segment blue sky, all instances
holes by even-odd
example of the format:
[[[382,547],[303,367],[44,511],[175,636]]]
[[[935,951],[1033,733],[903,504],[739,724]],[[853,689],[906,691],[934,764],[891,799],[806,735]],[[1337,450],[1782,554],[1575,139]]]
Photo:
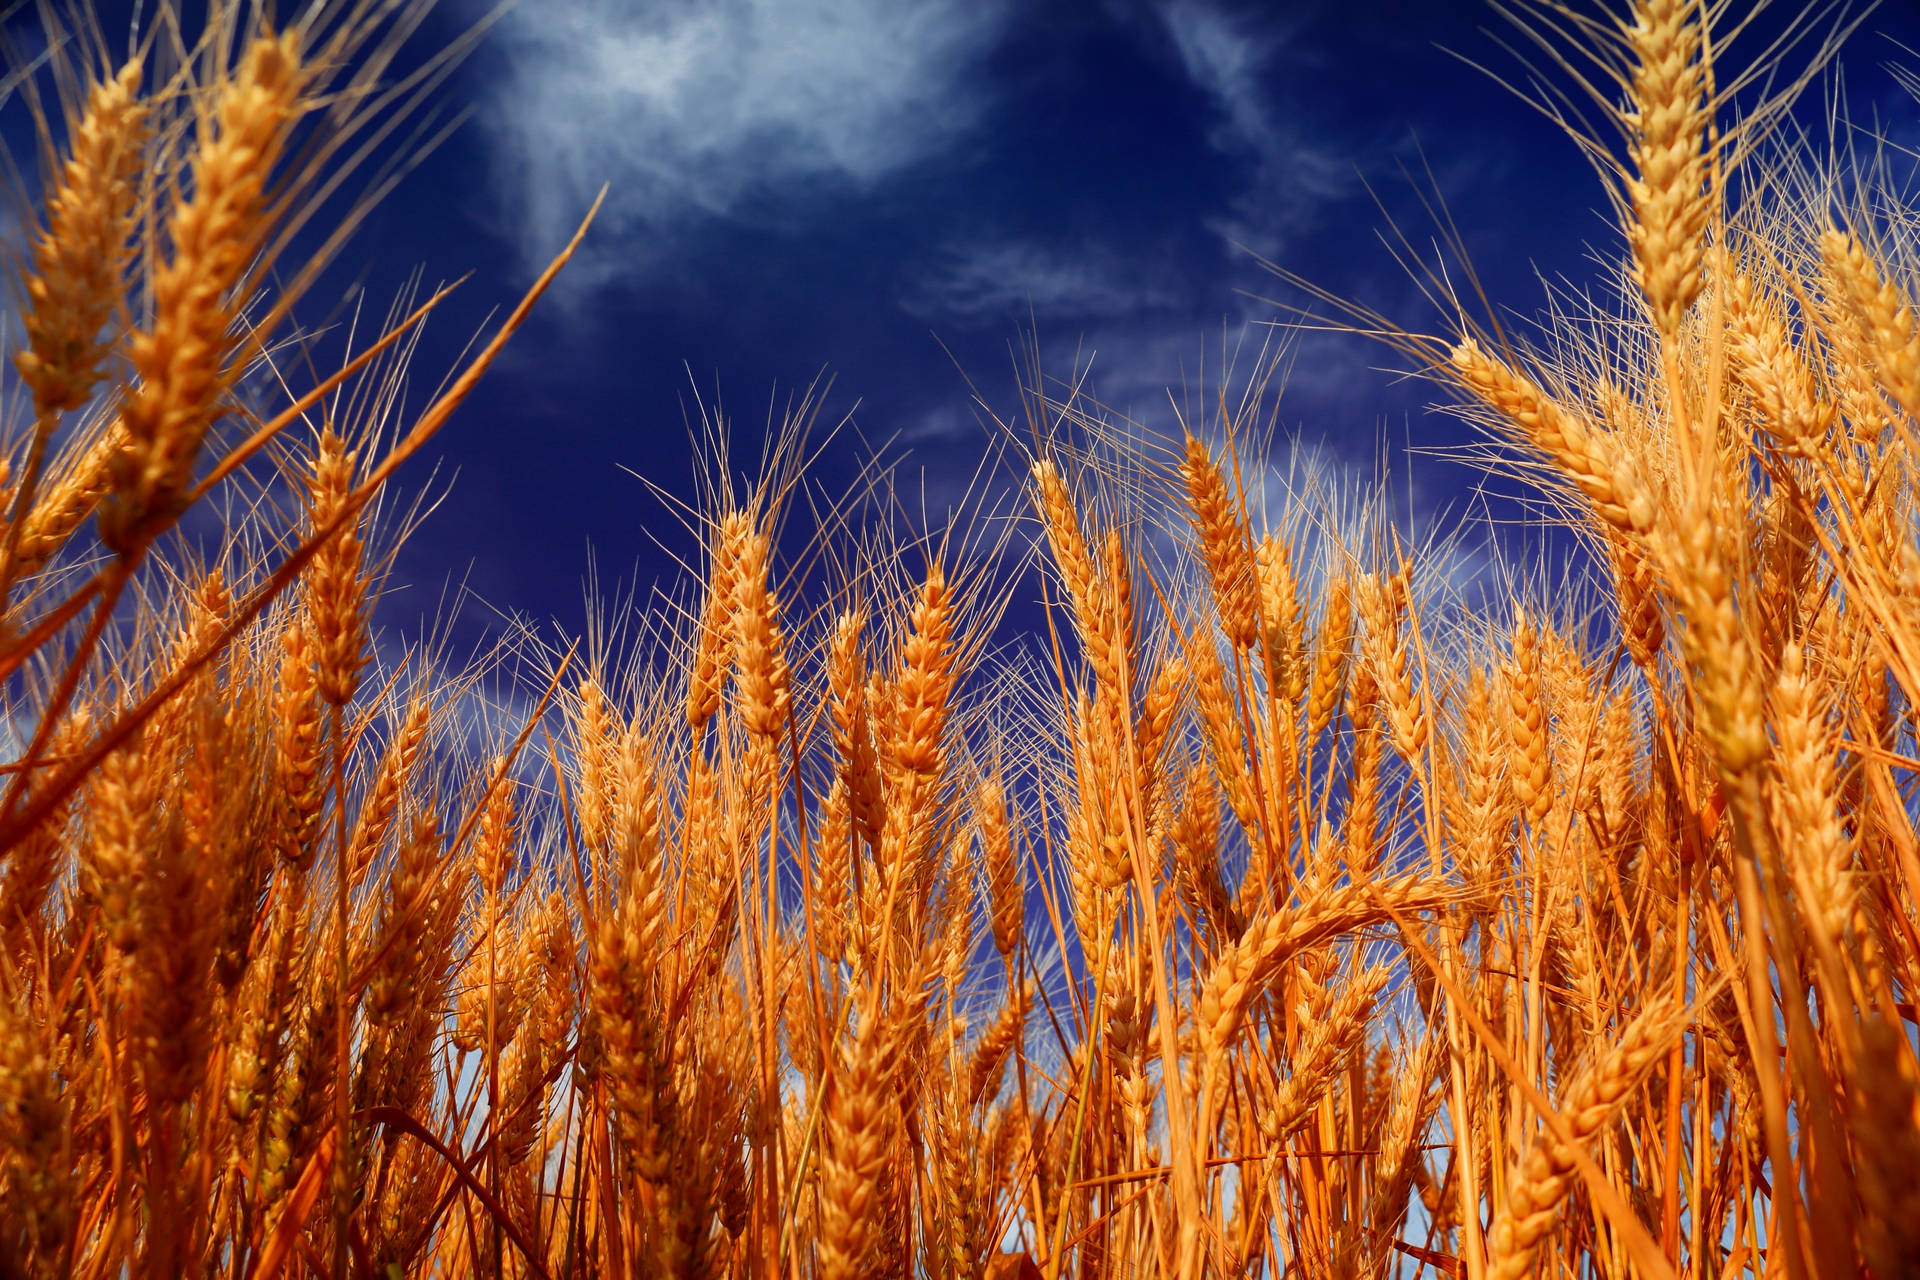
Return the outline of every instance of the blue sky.
[[[426,592],[417,610],[396,601],[392,621],[432,611],[449,576],[501,606],[577,629],[590,543],[604,580],[672,581],[654,538],[684,552],[688,539],[639,478],[689,493],[691,393],[721,398],[747,444],[758,440],[771,403],[830,373],[829,419],[853,409],[856,426],[820,463],[825,480],[851,475],[867,443],[886,442],[933,512],[955,496],[990,441],[970,402],[969,379],[1005,414],[1016,407],[1010,346],[1031,317],[1047,370],[1063,374],[1091,352],[1097,393],[1157,430],[1173,423],[1164,393],[1242,339],[1255,347],[1290,295],[1255,259],[1256,252],[1418,330],[1440,324],[1379,238],[1391,218],[1423,245],[1434,232],[1422,191],[1444,200],[1493,299],[1530,315],[1544,296],[1536,275],[1590,279],[1589,250],[1616,251],[1599,182],[1570,140],[1480,68],[1524,79],[1513,27],[1480,0],[523,0],[486,32],[435,102],[443,118],[466,117],[370,218],[335,270],[381,309],[417,266],[427,283],[474,273],[432,323],[413,367],[422,398],[494,309],[508,307],[606,183],[610,196],[585,250],[439,445],[444,500],[407,549],[399,576]],[[1416,513],[1459,504],[1476,477],[1460,466],[1402,452],[1463,439],[1383,347],[1347,336],[1302,335],[1279,416],[1288,434],[1339,463],[1370,471],[1384,446]],[[1908,0],[1875,9],[1842,56],[1849,109],[1911,139],[1916,108],[1880,65],[1920,45],[1920,11]],[[415,44],[444,43],[487,14],[474,0],[446,0]],[[1775,31],[1801,8],[1782,0],[1761,28]],[[402,482],[428,485],[419,465]]]

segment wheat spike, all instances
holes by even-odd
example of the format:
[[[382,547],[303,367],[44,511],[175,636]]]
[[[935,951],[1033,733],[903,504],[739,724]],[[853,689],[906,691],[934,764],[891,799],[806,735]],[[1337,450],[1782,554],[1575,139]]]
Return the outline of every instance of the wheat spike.
[[[123,298],[144,164],[148,109],[139,94],[143,70],[131,61],[114,78],[95,84],[74,132],[69,155],[47,204],[46,226],[36,239],[26,289],[29,306],[23,319],[27,345],[15,356],[15,366],[34,395],[36,413],[40,416],[83,408],[103,373],[101,366],[113,343],[101,336]]]
[[[126,389],[120,416],[126,439],[112,462],[113,491],[101,509],[100,534],[107,546],[124,556],[136,554],[154,534],[175,518],[202,441],[237,374],[232,358],[240,344],[235,322],[245,309],[248,280],[268,230],[268,182],[302,110],[306,76],[296,32],[256,38],[199,122],[188,196],[173,207],[166,226],[169,255],[151,267],[152,323],[132,334],[128,352],[135,379]]]

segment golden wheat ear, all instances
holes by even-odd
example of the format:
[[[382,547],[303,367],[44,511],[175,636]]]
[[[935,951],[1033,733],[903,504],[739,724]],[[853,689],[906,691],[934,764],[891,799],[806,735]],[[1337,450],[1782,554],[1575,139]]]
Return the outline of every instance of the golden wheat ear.
[[[1591,1143],[1613,1123],[1633,1086],[1671,1049],[1686,1025],[1686,1017],[1664,1002],[1646,1009],[1625,1028],[1617,1042],[1605,1047],[1566,1088],[1559,1107],[1569,1133],[1566,1141],[1551,1134],[1541,1135],[1514,1171],[1488,1234],[1488,1275],[1496,1280],[1516,1280],[1530,1272],[1536,1250],[1551,1228],[1573,1182],[1577,1149]]]
[[[1678,336],[1682,318],[1699,296],[1703,285],[1704,236],[1717,208],[1719,194],[1710,146],[1712,67],[1706,53],[1705,6],[1694,0],[1637,0],[1625,40],[1636,65],[1630,83],[1630,104],[1623,117],[1631,133],[1630,157],[1638,176],[1627,184],[1633,216],[1630,231],[1638,278],[1662,335]]]
[[[152,319],[129,336],[129,358],[133,377],[123,391],[120,419],[127,438],[112,464],[113,490],[101,508],[100,535],[107,548],[135,560],[154,536],[177,517],[203,440],[240,370],[233,359],[242,347],[240,323],[257,280],[256,259],[272,229],[274,203],[268,184],[308,103],[306,89],[311,73],[303,64],[297,34],[257,36],[199,111],[186,195],[178,198],[165,219],[165,255],[150,264]]]
[[[92,88],[84,114],[74,123],[68,158],[46,203],[45,226],[36,239],[26,280],[25,345],[14,357],[15,367],[33,395],[37,418],[82,408],[105,373],[103,366],[119,337],[107,327],[124,308],[126,276],[132,257],[141,181],[147,163],[148,107],[140,94],[142,68],[136,61]]]
[[[46,201],[45,225],[35,240],[25,280],[24,346],[14,357],[15,368],[34,398],[35,421],[27,457],[11,493],[4,551],[0,553],[0,611],[17,575],[34,573],[54,555],[84,520],[103,490],[105,454],[84,457],[44,501],[38,495],[48,446],[61,414],[86,407],[106,371],[107,358],[121,340],[116,325],[126,311],[126,278],[133,256],[141,184],[148,158],[148,106],[140,94],[142,71],[138,62],[130,62],[115,76],[93,86],[83,113],[72,125],[69,154]]]

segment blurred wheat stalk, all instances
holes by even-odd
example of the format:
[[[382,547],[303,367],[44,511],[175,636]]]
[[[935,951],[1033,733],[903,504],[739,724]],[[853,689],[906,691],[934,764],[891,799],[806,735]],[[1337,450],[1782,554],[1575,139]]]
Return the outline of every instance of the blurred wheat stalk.
[[[278,333],[359,212],[315,233],[335,181],[414,100],[378,80],[418,10],[346,0],[285,31],[222,1],[191,48],[164,22],[122,65],[58,55],[56,104],[32,103],[51,157],[26,267],[0,568],[11,756],[0,801],[0,1276],[966,1276],[1898,1276],[1920,1269],[1920,1084],[1914,1038],[1920,848],[1912,815],[1920,613],[1913,468],[1920,458],[1919,214],[1877,187],[1840,210],[1838,177],[1759,154],[1756,120],[1724,134],[1701,5],[1640,0],[1621,29],[1578,25],[1624,139],[1620,305],[1554,318],[1534,349],[1491,327],[1395,339],[1494,436],[1605,575],[1590,587],[1470,607],[1449,582],[1445,544],[1406,545],[1370,500],[1277,486],[1257,434],[1272,364],[1190,423],[1173,451],[1119,430],[1085,397],[1031,398],[1026,488],[1052,622],[1021,657],[991,648],[1022,559],[992,519],[908,543],[849,504],[797,562],[780,535],[804,451],[784,436],[759,485],[699,511],[706,574],[688,608],[653,612],[631,645],[533,653],[532,718],[471,723],[477,687],[506,668],[447,671],[430,645],[375,660],[368,629],[398,529],[382,489],[470,390],[568,252],[440,399],[403,414],[405,356],[432,298],[300,391]],[[284,406],[267,415],[247,371],[268,369]],[[176,536],[198,502],[213,538]]]

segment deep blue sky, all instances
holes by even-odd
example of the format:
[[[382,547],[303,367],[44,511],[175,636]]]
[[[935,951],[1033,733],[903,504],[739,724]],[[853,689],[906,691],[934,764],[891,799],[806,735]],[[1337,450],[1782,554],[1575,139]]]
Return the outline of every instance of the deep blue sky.
[[[502,606],[576,629],[590,543],[606,578],[671,579],[648,534],[685,548],[675,520],[630,472],[688,491],[690,390],[721,393],[749,456],[774,396],[831,373],[830,419],[854,407],[861,436],[908,455],[900,474],[938,507],[972,471],[988,440],[969,403],[968,376],[1003,414],[1015,409],[1010,348],[1031,308],[1048,370],[1065,374],[1077,348],[1095,353],[1092,384],[1105,400],[1164,430],[1172,421],[1163,390],[1238,340],[1256,347],[1283,291],[1250,249],[1418,330],[1437,321],[1376,237],[1391,216],[1423,243],[1434,231],[1401,165],[1438,189],[1495,301],[1530,315],[1543,298],[1535,273],[1589,279],[1588,247],[1615,250],[1599,183],[1570,140],[1456,53],[1519,79],[1511,26],[1481,0],[672,0],[523,0],[483,38],[437,100],[443,114],[472,113],[373,216],[339,263],[382,305],[417,265],[428,282],[475,273],[434,321],[414,366],[423,396],[494,307],[508,307],[607,182],[611,195],[585,252],[437,446],[453,485],[400,564],[429,613],[448,575]],[[1444,445],[1462,438],[1422,386],[1393,380],[1394,354],[1357,338],[1303,337],[1280,417],[1290,433],[1334,462],[1370,472],[1384,439],[1404,479],[1403,444]],[[1880,66],[1920,40],[1913,0],[1889,0],[1843,54],[1849,109],[1913,139],[1916,108]],[[1461,498],[1473,477],[1457,465],[1413,458],[1410,504],[1422,514]],[[417,44],[445,42],[484,13],[479,3],[445,0]],[[849,434],[824,474],[849,475],[860,444]],[[1778,0],[1770,29],[1800,9]]]

